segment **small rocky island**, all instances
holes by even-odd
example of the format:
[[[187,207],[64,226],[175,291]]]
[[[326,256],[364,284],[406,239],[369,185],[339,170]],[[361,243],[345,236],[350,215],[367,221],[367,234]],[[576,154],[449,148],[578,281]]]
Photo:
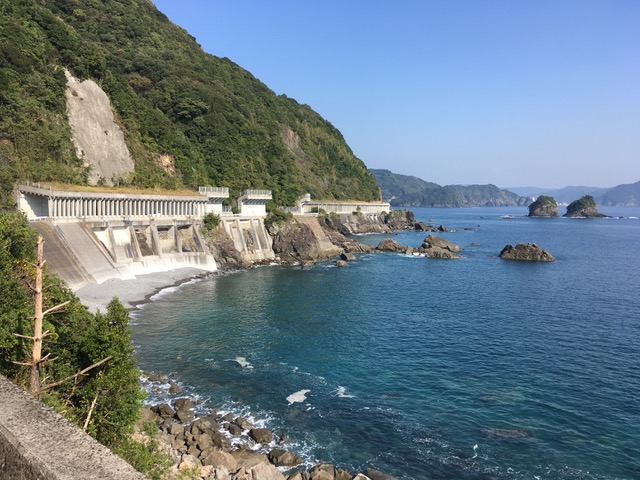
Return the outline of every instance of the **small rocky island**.
[[[529,207],[529,217],[559,217],[558,208],[556,200],[552,197],[543,195],[540,195]]]
[[[567,210],[563,217],[580,218],[607,218],[608,216],[598,212],[594,198],[590,195],[586,195],[568,205]]]
[[[555,260],[551,254],[545,250],[543,250],[537,245],[533,243],[520,243],[515,246],[508,244],[504,247],[498,256],[503,259],[514,260],[527,261],[550,262]]]

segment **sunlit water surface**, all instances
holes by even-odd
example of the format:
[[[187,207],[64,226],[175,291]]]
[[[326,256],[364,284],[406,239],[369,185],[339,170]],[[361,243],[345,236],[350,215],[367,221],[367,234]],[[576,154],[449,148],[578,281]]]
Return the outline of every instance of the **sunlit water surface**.
[[[640,227],[640,209],[600,209],[604,213],[626,217],[605,219],[528,219],[525,209],[488,208],[484,209],[415,209],[416,218],[459,230],[440,235],[464,248],[462,260],[438,260],[388,253],[363,255],[343,269],[327,262],[308,269],[273,266],[208,279],[163,292],[134,314],[134,342],[141,369],[170,375],[208,407],[236,410],[292,438],[289,447],[303,454],[309,462],[319,458],[356,471],[371,466],[402,479],[640,479]],[[553,264],[502,261],[496,257],[506,243],[535,242],[555,256]],[[391,236],[404,245],[419,246],[426,233],[400,232]],[[357,240],[374,245],[390,235],[366,235]],[[149,401],[162,401],[162,395],[154,392]]]

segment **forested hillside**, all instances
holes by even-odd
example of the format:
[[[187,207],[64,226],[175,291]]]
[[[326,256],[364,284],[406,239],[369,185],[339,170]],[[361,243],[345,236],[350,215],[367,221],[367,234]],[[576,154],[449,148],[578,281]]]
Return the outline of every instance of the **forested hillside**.
[[[493,185],[453,185],[441,186],[435,183],[427,182],[416,177],[396,174],[386,170],[375,170],[371,170],[380,185],[384,199],[391,199],[391,204],[395,206],[424,207],[465,207],[488,206],[523,206],[530,203],[530,199],[522,197],[512,192],[501,189]]]
[[[135,162],[135,174],[118,182],[146,187],[196,187],[200,185],[230,186],[233,194],[245,188],[267,188],[273,190],[276,204],[292,204],[298,194],[309,192],[316,198],[373,200],[378,196],[376,181],[360,160],[355,157],[338,130],[307,106],[285,96],[278,96],[248,72],[228,59],[206,54],[189,34],[172,23],[147,0],[13,0],[0,5],[0,183],[6,207],[8,186],[16,179],[51,180],[85,183],[88,175],[74,151],[66,113],[64,68],[80,79],[92,79],[102,86],[109,97]]]

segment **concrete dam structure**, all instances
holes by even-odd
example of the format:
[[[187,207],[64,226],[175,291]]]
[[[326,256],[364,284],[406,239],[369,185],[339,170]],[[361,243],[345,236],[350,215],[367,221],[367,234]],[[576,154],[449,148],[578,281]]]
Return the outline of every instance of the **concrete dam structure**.
[[[189,267],[210,271],[217,271],[217,265],[200,233],[204,216],[211,212],[220,215],[223,226],[246,261],[270,260],[274,258],[271,241],[263,225],[266,201],[271,198],[271,192],[247,190],[239,200],[241,213],[244,207],[245,215],[234,215],[223,208],[222,202],[229,196],[228,189],[209,187],[202,189],[200,195],[180,196],[61,191],[46,187],[25,184],[18,187],[18,208],[25,212],[35,229],[45,238],[45,257],[51,268],[75,290],[89,284],[101,283],[111,278],[130,279],[138,275]]]

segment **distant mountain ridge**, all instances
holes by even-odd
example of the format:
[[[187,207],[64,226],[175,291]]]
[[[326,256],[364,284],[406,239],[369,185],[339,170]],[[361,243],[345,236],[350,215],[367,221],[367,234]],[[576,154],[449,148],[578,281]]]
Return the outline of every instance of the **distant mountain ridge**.
[[[596,204],[604,206],[613,206],[636,207],[640,207],[640,181],[632,184],[625,184],[619,185],[609,190],[604,194],[596,199]]]
[[[536,197],[542,195],[553,197],[559,203],[568,204],[588,194],[593,197],[597,205],[603,206],[634,207],[640,207],[640,181],[630,184],[622,184],[614,187],[606,188],[583,186],[569,186],[558,189],[548,189],[536,187],[507,187],[507,190],[511,191],[523,196],[527,196]]]
[[[532,202],[530,198],[521,197],[515,193],[499,188],[494,185],[453,185],[441,186],[432,182],[427,182],[417,177],[398,174],[382,169],[369,169],[381,187],[383,198],[390,200],[392,206],[423,207],[466,207],[489,206],[525,206]]]
[[[536,197],[543,195],[552,197],[559,203],[564,203],[568,204],[577,199],[585,195],[590,195],[596,199],[598,198],[610,190],[610,188],[606,188],[586,186],[567,186],[559,189],[552,189],[536,187],[504,187],[508,190],[523,196]]]

